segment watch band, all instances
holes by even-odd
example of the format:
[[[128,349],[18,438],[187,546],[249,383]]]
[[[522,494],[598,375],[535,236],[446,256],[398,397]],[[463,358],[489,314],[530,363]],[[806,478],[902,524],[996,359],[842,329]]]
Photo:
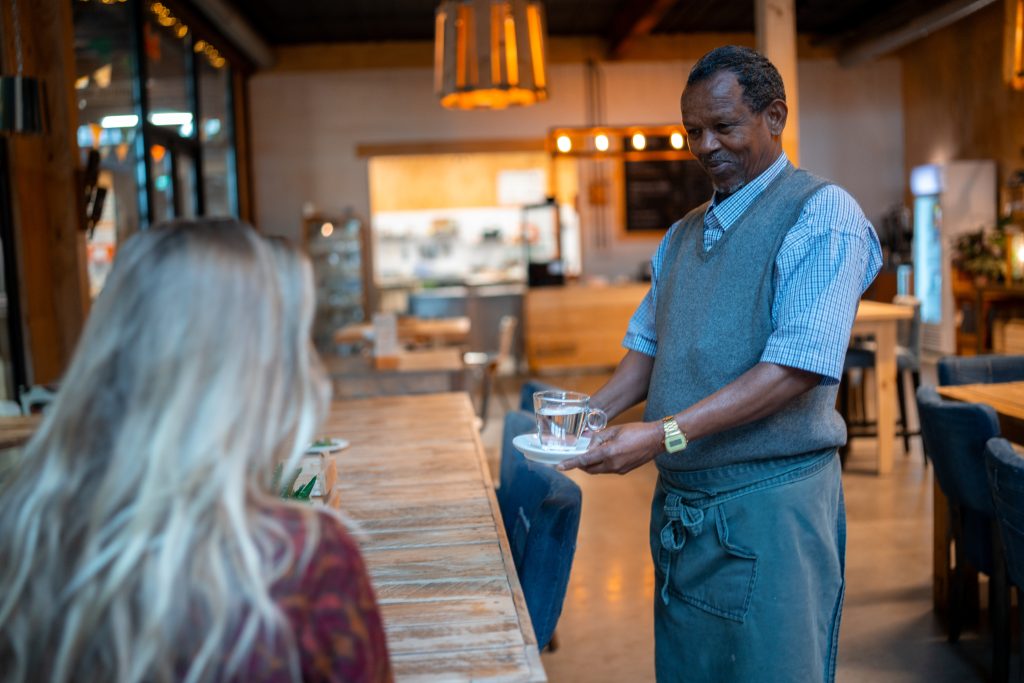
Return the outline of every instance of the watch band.
[[[675,453],[683,450],[687,447],[688,441],[686,435],[680,428],[674,416],[670,415],[662,418],[662,425],[664,433],[664,442],[665,450],[670,453]]]

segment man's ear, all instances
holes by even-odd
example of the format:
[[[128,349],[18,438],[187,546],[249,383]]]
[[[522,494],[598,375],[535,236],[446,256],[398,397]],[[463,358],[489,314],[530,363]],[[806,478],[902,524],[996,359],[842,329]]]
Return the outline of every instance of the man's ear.
[[[770,133],[773,137],[780,137],[786,123],[788,115],[788,108],[786,103],[780,99],[774,99],[766,108],[763,113],[767,122]]]

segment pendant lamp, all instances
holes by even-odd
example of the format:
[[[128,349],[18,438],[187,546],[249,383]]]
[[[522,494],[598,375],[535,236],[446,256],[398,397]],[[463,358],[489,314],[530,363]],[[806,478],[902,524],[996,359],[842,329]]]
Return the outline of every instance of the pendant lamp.
[[[16,61],[16,75],[0,75],[0,133],[11,134],[40,133],[44,132],[44,119],[45,95],[43,83],[39,79],[23,76],[21,32],[17,0],[12,0],[12,16]]]
[[[545,40],[546,31],[543,8],[540,0],[443,0],[435,12],[435,89],[443,107],[454,109],[501,109],[514,105],[527,106],[547,99]]]

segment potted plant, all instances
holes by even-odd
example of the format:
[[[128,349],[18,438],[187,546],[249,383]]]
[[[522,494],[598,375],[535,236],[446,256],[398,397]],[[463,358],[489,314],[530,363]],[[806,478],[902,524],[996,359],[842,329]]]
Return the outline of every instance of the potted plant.
[[[1006,269],[1005,248],[1005,234],[999,229],[989,230],[982,228],[974,232],[964,234],[957,237],[953,245],[951,262],[953,266],[970,277],[977,287],[981,287],[1004,278]]]

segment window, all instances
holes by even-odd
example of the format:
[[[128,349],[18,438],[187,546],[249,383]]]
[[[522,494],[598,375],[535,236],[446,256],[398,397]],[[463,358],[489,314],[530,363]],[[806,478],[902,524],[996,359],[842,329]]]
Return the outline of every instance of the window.
[[[218,49],[208,27],[188,25],[175,15],[174,5],[154,0],[77,0],[73,3],[79,120],[78,139],[83,168],[89,168],[90,154],[98,156],[96,183],[106,194],[88,241],[90,288],[94,296],[101,288],[119,243],[136,231],[163,220],[209,215],[238,215],[232,66]]]
[[[139,208],[140,194],[138,154],[141,140],[140,111],[133,89],[137,79],[136,50],[133,39],[133,8],[127,3],[76,2],[73,7],[75,31],[76,90],[79,122],[77,136],[82,168],[88,168],[90,154],[98,155],[97,184],[104,192],[100,214],[87,239],[87,264],[91,292],[95,296],[102,286],[118,243],[139,230],[141,215]]]

